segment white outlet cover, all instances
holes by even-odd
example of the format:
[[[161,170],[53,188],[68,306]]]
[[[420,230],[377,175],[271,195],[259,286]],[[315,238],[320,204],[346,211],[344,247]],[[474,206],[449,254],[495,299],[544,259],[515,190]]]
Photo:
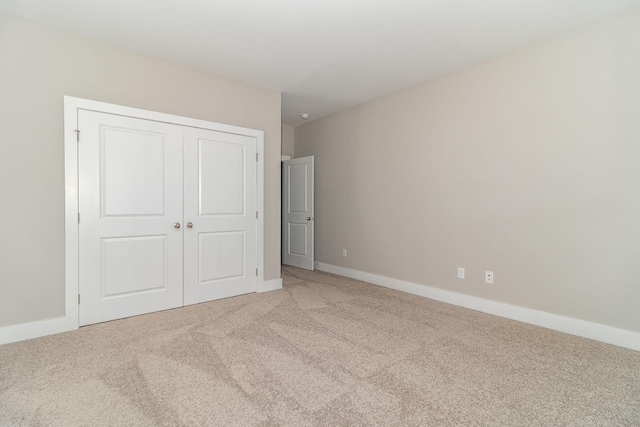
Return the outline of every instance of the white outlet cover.
[[[465,268],[459,267],[458,268],[457,277],[460,279],[464,279],[465,277]]]
[[[491,271],[485,271],[485,282],[490,284],[494,283],[494,273]]]

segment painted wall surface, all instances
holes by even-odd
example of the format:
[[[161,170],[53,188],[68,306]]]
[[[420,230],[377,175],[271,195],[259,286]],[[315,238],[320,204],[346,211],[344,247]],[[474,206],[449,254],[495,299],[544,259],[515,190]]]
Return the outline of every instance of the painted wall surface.
[[[64,175],[63,152],[63,96],[66,95],[256,129],[265,130],[265,280],[280,278],[280,200],[281,96],[279,92],[265,89],[47,26],[0,12],[0,237],[0,326],[64,316]]]
[[[287,125],[282,125],[282,155],[287,155],[294,159],[294,127]]]
[[[295,155],[316,155],[316,253],[317,261],[634,331],[640,331],[640,275],[638,271],[640,257],[640,9],[524,48],[295,128]],[[484,284],[484,270],[494,271],[495,284]],[[466,280],[457,279],[457,267],[466,267]],[[342,248],[348,249],[348,258],[342,257]]]

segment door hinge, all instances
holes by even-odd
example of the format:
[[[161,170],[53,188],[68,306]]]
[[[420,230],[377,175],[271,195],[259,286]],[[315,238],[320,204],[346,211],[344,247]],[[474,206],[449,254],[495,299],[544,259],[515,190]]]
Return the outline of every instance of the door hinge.
[[[73,131],[77,134],[76,135],[77,142],[79,142],[80,134],[80,130],[75,130]]]
[[[256,153],[256,161],[258,161],[259,155],[259,153]]]
[[[258,270],[256,267],[256,276],[258,276]]]
[[[80,294],[78,294],[78,306],[80,303]]]
[[[80,223],[80,213],[78,213],[78,223]]]
[[[256,219],[258,219],[259,215],[258,211],[256,211]]]

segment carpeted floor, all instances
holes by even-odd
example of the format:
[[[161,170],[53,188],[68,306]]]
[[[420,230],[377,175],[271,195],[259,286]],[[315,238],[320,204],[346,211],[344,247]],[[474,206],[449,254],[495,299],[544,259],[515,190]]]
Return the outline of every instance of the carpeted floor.
[[[640,426],[640,353],[461,308],[329,274],[284,267],[284,290],[238,297],[86,327],[76,331],[0,347],[0,426],[361,426],[517,425],[522,426]]]

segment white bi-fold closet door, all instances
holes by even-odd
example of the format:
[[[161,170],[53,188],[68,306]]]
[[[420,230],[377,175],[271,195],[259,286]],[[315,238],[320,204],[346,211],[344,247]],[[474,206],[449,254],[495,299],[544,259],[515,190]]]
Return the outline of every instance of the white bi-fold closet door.
[[[81,136],[78,144],[79,260],[79,324],[84,325],[257,291],[256,273],[257,263],[256,141],[253,137],[80,109],[78,113],[78,127]]]

